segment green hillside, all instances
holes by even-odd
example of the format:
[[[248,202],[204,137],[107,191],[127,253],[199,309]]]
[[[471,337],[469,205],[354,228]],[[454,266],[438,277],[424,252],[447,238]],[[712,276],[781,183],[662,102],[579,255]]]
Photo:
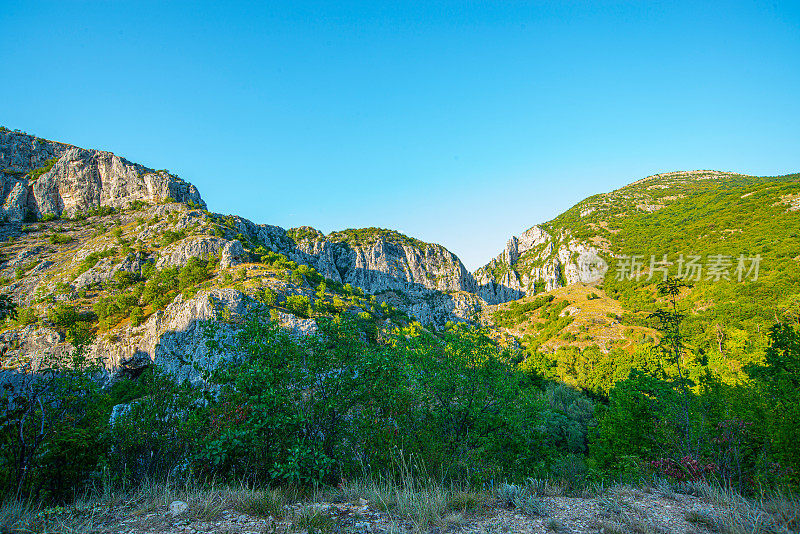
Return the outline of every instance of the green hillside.
[[[628,327],[655,327],[646,316],[660,305],[654,288],[665,274],[674,277],[682,276],[694,286],[681,294],[681,306],[689,313],[683,326],[692,355],[704,362],[710,359],[729,382],[744,379],[743,368],[749,363],[761,361],[766,344],[765,331],[779,319],[797,317],[800,312],[800,174],[772,177],[759,177],[709,171],[660,174],[636,182],[612,192],[589,197],[541,227],[553,236],[555,250],[574,241],[596,248],[610,266],[599,286],[623,307],[622,324]],[[511,267],[521,274],[532,271],[549,258],[541,253],[547,244],[525,251]],[[556,366],[564,350],[585,352],[586,338],[580,343],[562,344],[554,357],[540,358],[541,366]],[[575,379],[583,371],[562,369],[552,377]],[[527,344],[531,353],[543,350],[532,337]],[[589,366],[597,363],[597,358],[583,358]],[[690,267],[691,260],[700,265],[699,271]]]

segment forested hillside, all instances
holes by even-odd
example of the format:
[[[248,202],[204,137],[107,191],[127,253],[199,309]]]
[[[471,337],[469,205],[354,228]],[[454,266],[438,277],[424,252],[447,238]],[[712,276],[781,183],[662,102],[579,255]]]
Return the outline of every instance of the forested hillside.
[[[699,170],[691,173],[670,173],[646,178],[613,192],[590,197],[539,228],[551,238],[523,253],[506,268],[520,275],[554,263],[556,272],[565,272],[580,259],[580,252],[557,256],[567,247],[585,247],[604,259],[608,270],[591,283],[604,298],[598,302],[587,301],[584,307],[606,305],[610,322],[618,321],[627,342],[613,348],[598,337],[593,344],[589,334],[568,326],[569,318],[561,318],[562,325],[549,334],[527,331],[522,338],[532,355],[532,363],[544,373],[588,387],[589,382],[577,378],[613,351],[614,362],[646,357],[653,341],[636,330],[658,326],[647,316],[662,304],[655,287],[665,276],[680,277],[693,285],[683,290],[680,299],[688,314],[682,328],[692,358],[708,363],[721,378],[729,383],[745,380],[744,366],[763,360],[769,326],[780,320],[794,320],[800,312],[800,175],[757,177]],[[546,340],[553,336],[567,339],[555,344]],[[541,292],[536,286],[528,294]],[[504,327],[502,319],[493,323]]]

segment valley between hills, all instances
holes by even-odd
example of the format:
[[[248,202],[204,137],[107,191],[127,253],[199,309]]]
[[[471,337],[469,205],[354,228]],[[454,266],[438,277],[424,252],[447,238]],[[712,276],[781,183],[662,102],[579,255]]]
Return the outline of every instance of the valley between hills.
[[[332,532],[338,528],[470,531],[466,524],[491,509],[520,530],[594,532],[732,532],[743,514],[761,514],[777,532],[797,531],[798,516],[780,515],[790,501],[736,501],[767,487],[794,490],[800,481],[800,456],[796,442],[800,292],[800,174],[763,177],[711,170],[677,171],[641,178],[620,189],[586,198],[550,221],[536,221],[473,273],[447,248],[382,228],[347,229],[325,234],[311,227],[283,228],[209,211],[197,187],[168,171],[147,168],[106,151],[85,149],[0,127],[0,309],[0,361],[4,386],[0,483],[6,492],[69,502],[88,487],[141,488],[141,481],[168,473],[172,479],[240,481],[250,496],[184,496],[196,515],[203,499],[223,499],[208,517],[162,521],[160,497],[129,513],[153,520],[130,530],[83,524],[87,532],[187,531],[201,523],[241,533],[235,514],[264,518],[247,527]],[[396,496],[418,483],[455,480],[429,517]],[[394,489],[347,486],[357,475],[397,474]],[[578,496],[594,501],[575,527],[562,500]],[[681,510],[668,524],[645,518],[643,504]],[[324,511],[295,506],[322,485],[326,487]],[[363,509],[331,512],[339,503],[364,497]],[[614,490],[617,500],[606,499],[605,484],[625,483],[641,489]],[[257,493],[263,484],[280,488],[281,494]],[[293,497],[286,488],[307,488]],[[55,523],[39,516],[39,527]]]

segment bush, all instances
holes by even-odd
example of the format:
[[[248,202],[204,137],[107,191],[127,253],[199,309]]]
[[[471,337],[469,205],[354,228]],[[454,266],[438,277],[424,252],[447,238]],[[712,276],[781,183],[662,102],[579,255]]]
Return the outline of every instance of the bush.
[[[221,398],[209,407],[210,426],[195,457],[195,468],[211,476],[236,478],[247,472],[256,480],[308,484],[317,481],[336,482],[342,475],[360,473],[365,465],[378,473],[399,461],[397,452],[432,472],[462,473],[483,481],[498,469],[517,474],[527,472],[546,456],[536,422],[542,404],[522,375],[506,362],[488,338],[479,332],[459,326],[441,335],[399,335],[386,344],[371,344],[353,319],[317,319],[322,334],[296,340],[275,325],[255,316],[247,318],[232,352],[240,356],[211,378],[223,387]]]
[[[142,309],[138,306],[134,306],[130,312],[130,319],[133,326],[138,326],[142,323],[143,319],[143,314]]]
[[[53,233],[49,238],[50,244],[67,244],[72,242],[73,238],[70,236],[58,233]]]
[[[54,165],[58,160],[58,158],[52,158],[47,160],[43,166],[33,170],[29,174],[29,180],[32,182],[36,181],[39,177],[45,174],[51,170]]]
[[[159,246],[164,247],[176,242],[185,238],[188,234],[186,230],[175,231],[169,229],[162,231],[161,237],[159,241]]]
[[[88,361],[79,350],[75,355],[44,354],[37,364],[35,372],[30,366],[18,367],[16,380],[9,382],[0,396],[0,487],[4,494],[33,499],[43,498],[60,501],[73,497],[77,489],[88,480],[97,468],[103,448],[104,426],[108,419],[107,406],[100,395],[99,384],[91,378],[99,369],[97,363]]]
[[[110,257],[114,257],[116,254],[116,248],[110,248],[102,251],[97,252],[93,252],[86,256],[81,262],[78,267],[79,274],[84,272],[90,269],[96,265],[99,261],[101,259]]]
[[[264,287],[259,289],[256,293],[256,299],[265,304],[269,306],[275,306],[277,302],[277,293],[272,289],[268,287]]]
[[[294,314],[303,317],[309,317],[313,312],[312,304],[310,298],[304,295],[291,295],[286,297],[285,302],[285,307]]]
[[[21,308],[18,308],[17,311],[15,322],[18,326],[25,326],[36,323],[39,319],[35,309],[32,307],[25,307]]]
[[[209,265],[208,261],[201,260],[198,258],[194,257],[189,260],[185,266],[181,268],[178,277],[178,281],[179,289],[182,290],[192,287],[207,280],[211,277],[211,273],[209,271]]]
[[[800,386],[800,327],[786,324],[777,324],[769,332],[770,344],[766,352],[765,365],[748,367],[747,373],[755,380],[765,399],[769,399],[768,417],[763,418],[760,422],[774,449],[773,465],[784,474],[786,481],[800,486],[800,449],[797,438],[797,430],[800,426],[800,402],[797,397]]]
[[[82,318],[75,307],[63,303],[59,303],[50,308],[47,313],[48,320],[59,330],[65,333],[66,339],[74,345],[84,345],[90,342],[92,335],[92,329],[90,323]]]

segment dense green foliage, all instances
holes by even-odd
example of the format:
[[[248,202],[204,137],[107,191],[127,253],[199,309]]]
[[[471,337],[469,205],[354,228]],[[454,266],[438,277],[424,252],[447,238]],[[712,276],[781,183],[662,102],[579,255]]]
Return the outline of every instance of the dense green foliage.
[[[355,229],[348,229],[328,234],[327,239],[334,242],[341,242],[353,245],[362,245],[371,244],[380,239],[399,245],[409,245],[424,250],[430,245],[417,239],[405,235],[394,230],[372,227],[367,228]]]
[[[124,486],[170,472],[203,478],[242,480],[257,484],[292,484],[335,483],[343,477],[391,472],[398,462],[407,462],[442,477],[480,484],[493,480],[554,477],[576,491],[591,480],[632,479],[654,473],[680,480],[718,479],[748,492],[760,486],[797,485],[800,468],[794,430],[800,422],[796,392],[800,375],[800,326],[780,325],[772,329],[766,364],[749,368],[753,383],[727,386],[704,372],[686,396],[664,358],[654,359],[649,369],[635,369],[608,388],[608,397],[592,400],[579,390],[547,380],[515,363],[514,355],[497,347],[481,330],[461,325],[435,334],[415,328],[366,336],[358,319],[318,319],[320,334],[295,338],[262,315],[246,316],[234,340],[216,335],[219,325],[208,324],[209,349],[229,354],[226,364],[202,375],[207,388],[178,384],[154,369],[102,389],[91,378],[96,371],[90,361],[61,362],[50,367],[49,381],[28,380],[27,386],[2,397],[8,408],[0,424],[0,483],[5,491],[63,500],[102,476]],[[66,326],[78,320],[66,307],[52,314],[51,321]],[[682,416],[687,405],[689,429]],[[688,450],[684,436],[693,436]],[[108,421],[115,404],[113,425]]]
[[[188,295],[199,284],[211,278],[213,271],[216,266],[214,259],[207,261],[192,257],[182,268],[172,267],[158,270],[151,264],[147,264],[143,267],[141,276],[119,270],[112,280],[105,284],[111,293],[94,303],[93,310],[97,317],[101,329],[106,329],[123,319],[130,316],[134,323],[140,323],[144,317],[144,309],[151,311],[165,307],[182,291]]]
[[[521,323],[531,316],[533,312],[548,304],[555,299],[551,294],[547,296],[540,297],[528,302],[522,302],[516,301],[512,302],[506,310],[499,310],[493,313],[493,320],[495,324],[505,327],[512,327]]]

